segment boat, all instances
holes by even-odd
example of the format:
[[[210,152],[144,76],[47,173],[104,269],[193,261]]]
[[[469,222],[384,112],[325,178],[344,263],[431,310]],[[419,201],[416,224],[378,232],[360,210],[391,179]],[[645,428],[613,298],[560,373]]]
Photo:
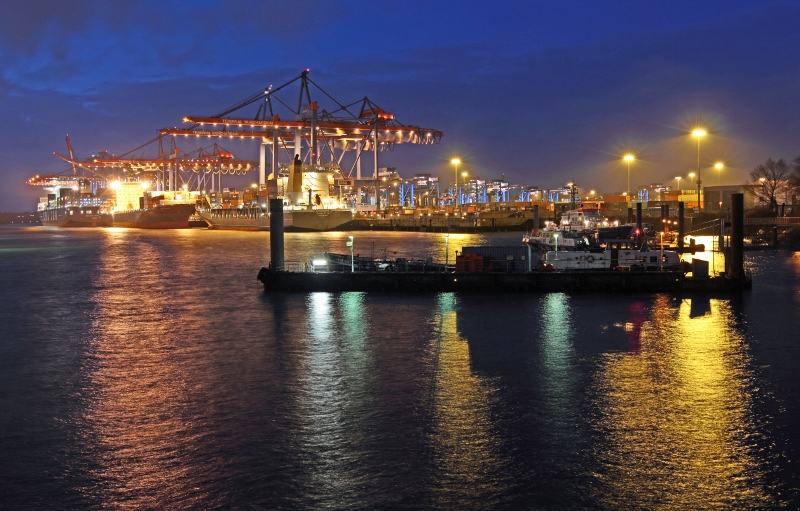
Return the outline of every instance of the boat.
[[[389,265],[389,261],[380,260],[363,256],[348,254],[326,253],[324,260],[316,260],[311,263],[316,271],[344,271],[349,272],[353,270],[358,271],[376,271],[385,270]]]
[[[208,227],[208,223],[195,211],[190,217],[188,223],[190,228],[204,228]]]
[[[540,270],[632,270],[657,271],[677,271],[688,270],[685,263],[681,262],[678,252],[669,250],[650,250],[646,244],[637,250],[632,240],[607,240],[605,250],[595,250],[587,252],[560,252],[548,251],[540,264]]]
[[[625,224],[621,225],[615,225],[599,227],[596,230],[595,238],[598,243],[603,243],[609,239],[622,239],[631,238],[636,225],[634,224]]]
[[[563,213],[559,225],[561,230],[580,233],[594,231],[601,227],[608,227],[608,222],[601,214],[599,209],[586,207],[582,205],[574,210],[570,210]]]
[[[289,232],[307,232],[340,230],[347,224],[353,221],[354,216],[352,208],[341,201],[332,192],[338,185],[341,189],[342,173],[336,164],[299,165],[297,170],[286,165],[282,167],[284,171],[277,174],[271,174],[264,185],[241,191],[226,188],[221,192],[212,192],[202,197],[198,211],[201,218],[207,222],[210,229],[266,231],[270,229],[270,221],[267,206],[267,198],[281,198],[284,203],[284,231]]]
[[[447,271],[447,265],[440,263],[434,262],[432,258],[420,259],[397,258],[391,259],[375,259],[367,257],[349,254],[325,253],[325,261],[313,261],[312,266],[316,272],[322,269],[329,271],[345,272],[356,271],[380,271],[410,273],[441,273]]]
[[[99,210],[99,206],[91,205],[73,205],[70,201],[63,205],[51,204],[42,205],[42,202],[37,209],[38,217],[43,226],[68,227],[112,227],[113,219],[111,215]]]
[[[205,208],[199,211],[199,217],[207,223],[209,229],[234,230],[266,231],[270,230],[270,223],[269,214],[266,209],[259,206],[255,207],[227,208]],[[303,232],[339,230],[353,220],[353,212],[348,209],[329,209],[310,209],[296,210],[288,209],[284,210],[284,231],[289,232]]]
[[[115,181],[108,187],[98,187],[104,183],[100,180],[76,176],[48,176],[31,178],[28,183],[32,185],[44,186],[49,193],[38,200],[37,213],[42,225],[62,227],[122,227],[163,229],[168,228],[189,228],[189,217],[195,212],[196,192],[178,191],[146,191],[148,183],[136,181],[126,182]]]
[[[89,179],[82,179],[76,176],[51,175],[32,178],[27,183],[33,185],[44,186],[48,192],[46,196],[40,198],[37,207],[37,215],[42,225],[60,227],[110,227],[114,221],[110,213],[108,200],[104,197],[96,195],[93,188],[93,182]]]
[[[189,228],[189,218],[194,214],[195,210],[194,205],[190,204],[170,204],[168,205],[160,205],[144,209],[116,212],[112,214],[114,227],[142,228],[157,229],[172,229]]]
[[[591,246],[589,237],[585,233],[561,229],[556,227],[553,223],[548,223],[545,228],[538,231],[534,230],[523,236],[522,242],[531,246],[533,250],[540,251],[581,251],[588,250]]]
[[[124,182],[116,181],[110,184],[114,194],[111,214],[113,227],[160,229],[174,229],[189,228],[189,219],[195,212],[195,203],[200,193],[183,190],[175,191],[149,191],[145,189],[150,185],[145,182],[134,181]]]

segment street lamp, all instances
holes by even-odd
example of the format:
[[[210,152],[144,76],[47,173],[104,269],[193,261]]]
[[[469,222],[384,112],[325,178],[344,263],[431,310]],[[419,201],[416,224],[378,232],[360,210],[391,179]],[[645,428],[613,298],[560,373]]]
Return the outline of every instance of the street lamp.
[[[348,238],[347,246],[350,248],[351,256],[351,272],[354,272],[354,238],[351,234]]]
[[[724,167],[724,164],[721,162],[717,162],[714,167],[718,170],[718,186],[722,185],[721,184],[721,171]]]
[[[630,163],[635,159],[634,155],[629,153],[629,154],[624,155],[623,159],[627,164],[627,192],[628,200],[630,200],[631,191],[630,188]]]
[[[455,158],[451,160],[451,163],[454,164],[455,170],[455,183],[456,195],[458,192],[458,166],[461,162],[460,158]]]
[[[445,235],[446,249],[446,255],[445,268],[445,272],[447,271],[447,267],[449,262],[449,235],[447,234]]]
[[[700,166],[700,142],[701,138],[707,135],[706,129],[699,128],[692,131],[691,135],[697,138],[697,186],[698,194],[697,192],[698,202],[698,211],[702,209],[702,203],[700,199],[701,195],[701,189]]]
[[[694,179],[695,175],[695,173],[694,172],[690,172],[688,175],[690,179]],[[698,206],[699,204],[699,194],[697,199],[698,201]]]
[[[464,189],[466,189],[467,179],[467,175],[469,174],[465,171],[466,172],[462,172],[463,182]]]
[[[676,176],[675,178],[676,180],[676,184],[679,197],[680,195],[680,181],[682,177],[680,176]]]

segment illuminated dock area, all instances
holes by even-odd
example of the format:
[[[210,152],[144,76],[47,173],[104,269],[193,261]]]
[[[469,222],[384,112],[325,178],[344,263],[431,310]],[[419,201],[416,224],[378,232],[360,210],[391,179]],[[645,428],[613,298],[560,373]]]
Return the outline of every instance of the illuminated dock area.
[[[314,271],[287,271],[284,259],[283,206],[280,200],[270,200],[271,224],[270,248],[272,257],[269,268],[262,267],[256,278],[264,285],[265,292],[458,292],[513,293],[555,292],[618,293],[696,292],[711,293],[734,292],[750,288],[752,284],[750,276],[744,271],[743,256],[743,194],[734,194],[733,201],[731,246],[729,272],[723,275],[708,276],[707,269],[699,271],[703,264],[693,265],[692,275],[688,276],[682,271],[646,271],[646,266],[637,272],[629,266],[612,269],[567,269],[560,271],[533,270],[529,265],[523,272],[514,272],[510,265],[506,271],[457,271],[451,271],[447,265],[412,271],[396,268],[391,271],[358,271],[352,256],[349,271],[318,272]],[[348,245],[352,248],[352,236]],[[461,270],[471,270],[462,266]]]

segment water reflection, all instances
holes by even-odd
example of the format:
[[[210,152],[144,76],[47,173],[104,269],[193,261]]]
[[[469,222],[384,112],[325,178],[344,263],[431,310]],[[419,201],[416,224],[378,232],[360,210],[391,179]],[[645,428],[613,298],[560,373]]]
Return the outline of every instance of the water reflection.
[[[561,293],[546,294],[541,303],[542,335],[541,375],[545,412],[550,422],[554,427],[542,433],[546,435],[558,435],[557,441],[569,443],[571,440],[561,437],[565,432],[569,438],[569,427],[564,427],[570,420],[574,419],[576,372],[574,365],[573,326],[568,295]]]
[[[790,258],[789,263],[790,270],[793,275],[795,281],[800,281],[800,252],[795,251]],[[794,298],[795,302],[800,303],[800,286],[796,286],[794,290]]]
[[[752,508],[770,503],[751,436],[756,432],[752,411],[752,375],[742,333],[736,328],[734,315],[727,301],[710,300],[710,314],[692,315],[692,304],[684,300],[676,307],[663,295],[653,305],[651,315],[641,328],[641,349],[637,352],[609,354],[598,368],[595,400],[600,414],[596,427],[600,438],[595,455],[600,465],[596,498],[605,508],[626,508],[633,494],[638,508],[683,509],[697,508],[699,502],[706,509]]]
[[[708,270],[710,275],[715,275],[726,271],[726,258],[724,253],[718,249],[718,242],[719,238],[714,236],[692,236],[687,238],[686,242],[688,247],[689,240],[693,239],[697,245],[704,245],[704,251],[693,254],[686,254],[681,256],[682,260],[690,262],[694,259],[702,260],[708,262],[709,266]]]
[[[353,496],[373,486],[366,459],[370,454],[370,423],[364,420],[376,407],[373,382],[374,374],[371,347],[367,341],[368,316],[365,310],[363,293],[345,293],[338,295],[327,293],[311,293],[307,300],[308,317],[305,359],[298,389],[301,423],[296,435],[298,444],[298,456],[305,466],[304,491],[318,506],[336,509],[353,505]]]
[[[472,372],[469,344],[458,332],[457,323],[458,306],[453,293],[443,293],[439,297],[435,320],[438,325],[435,339],[434,355],[435,361],[432,402],[433,412],[433,422],[430,438],[434,467],[431,491],[435,506],[448,509],[455,508],[457,503],[471,502],[478,507],[490,507],[503,492],[502,462],[497,453],[498,447],[493,426],[491,411],[495,405],[497,389],[492,382]]]
[[[176,462],[202,442],[180,414],[185,405],[185,376],[171,354],[178,341],[168,308],[170,293],[169,285],[152,270],[165,263],[158,251],[150,245],[137,243],[118,229],[105,232],[97,274],[90,356],[84,365],[88,384],[83,390],[87,404],[81,434],[94,486],[84,488],[88,498],[124,508],[139,509],[199,503],[204,493],[194,486],[188,474],[197,468],[195,464]]]

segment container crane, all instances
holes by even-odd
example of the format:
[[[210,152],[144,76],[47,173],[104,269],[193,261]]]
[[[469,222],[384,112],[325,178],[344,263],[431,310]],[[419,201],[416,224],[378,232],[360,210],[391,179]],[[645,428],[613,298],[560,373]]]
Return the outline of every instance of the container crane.
[[[354,150],[355,158],[349,171],[341,174],[339,185],[345,183],[351,186],[367,186],[375,189],[375,205],[379,208],[378,155],[379,151],[390,151],[400,144],[426,145],[439,143],[443,134],[438,130],[402,124],[391,114],[366,97],[348,104],[342,104],[311,80],[308,68],[293,79],[277,87],[270,86],[248,97],[231,107],[212,116],[185,116],[182,122],[192,125],[186,128],[162,128],[160,134],[175,137],[209,137],[251,139],[261,139],[259,184],[264,186],[267,179],[266,148],[271,146],[271,166],[274,180],[282,167],[292,178],[290,166],[279,162],[281,148],[291,160],[298,153],[307,171],[339,171],[345,154]],[[276,94],[299,82],[299,94],[295,108]],[[373,151],[373,171],[370,177],[363,179],[361,169],[363,151]],[[331,105],[329,110],[320,108],[320,101],[311,99],[312,84]],[[258,109],[252,118],[234,114],[257,102]],[[279,106],[287,111],[284,119],[275,111]]]

